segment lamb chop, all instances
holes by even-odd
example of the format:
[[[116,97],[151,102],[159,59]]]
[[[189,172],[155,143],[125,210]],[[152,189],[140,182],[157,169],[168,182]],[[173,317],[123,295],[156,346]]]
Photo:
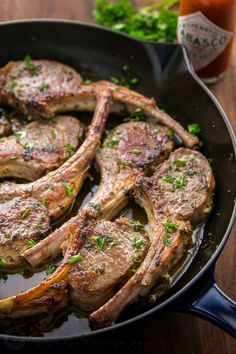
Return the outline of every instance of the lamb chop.
[[[14,135],[0,139],[0,178],[13,177],[20,178],[31,181],[38,179],[48,172],[56,169],[77,150],[78,146],[82,143],[82,139],[84,134],[84,126],[76,118],[68,116],[59,116],[50,121],[46,121],[32,122],[27,125],[21,130],[16,131]]]
[[[0,138],[11,135],[18,131],[23,129],[26,124],[30,122],[30,121],[29,117],[26,117],[19,113],[8,109],[9,108],[1,107],[0,110]]]
[[[81,84],[82,80],[81,76],[72,68],[59,62],[47,60],[31,60],[30,56],[27,55],[23,61],[11,61],[4,67],[0,69],[0,90],[1,102],[13,106],[17,109],[26,114],[30,114],[31,110],[35,113],[37,110],[37,115],[40,115],[42,102],[50,102],[51,98],[56,98],[60,99],[65,96],[69,95]]]
[[[127,204],[129,191],[134,187],[137,177],[144,174],[148,174],[149,170],[167,158],[174,146],[172,137],[168,136],[168,130],[166,127],[151,123],[131,121],[120,125],[111,131],[103,143],[102,148],[96,153],[96,160],[101,172],[101,179],[99,188],[87,207],[93,207],[99,211],[98,216],[104,219],[112,219]],[[38,243],[33,247],[26,250],[23,254],[24,258],[35,268],[57,257],[61,254],[60,246],[67,236],[69,228],[76,220],[79,216],[71,219],[50,235]]]
[[[74,70],[64,66],[63,64],[44,60],[36,61],[29,61],[10,62],[0,70],[0,101],[8,104],[16,108],[25,113],[35,116],[41,116],[47,118],[52,118],[55,114],[71,110],[93,111],[96,103],[96,96],[103,90],[111,90],[113,95],[114,102],[111,111],[116,113],[129,112],[133,112],[137,108],[141,110],[147,115],[155,118],[178,134],[186,146],[192,148],[199,143],[198,138],[185,131],[183,127],[162,110],[158,108],[154,99],[149,99],[140,94],[122,86],[119,86],[107,81],[102,81],[88,85],[81,85],[81,78]],[[91,90],[87,91],[87,86],[90,86]]]
[[[82,307],[87,311],[99,306],[106,301],[111,294],[132,274],[128,269],[140,263],[138,255],[138,251],[146,252],[145,242],[142,238],[145,234],[142,226],[137,221],[132,222],[122,219],[113,223],[103,220],[97,220],[102,217],[107,219],[113,217],[127,202],[129,189],[134,188],[137,178],[147,173],[155,166],[168,156],[173,148],[173,139],[169,135],[166,127],[143,122],[130,121],[115,128],[104,141],[102,149],[97,153],[97,161],[102,173],[102,177],[100,187],[93,199],[85,207],[80,210],[78,215],[70,220],[50,236],[52,240],[40,243],[33,248],[25,251],[24,255],[33,266],[37,266],[43,261],[51,259],[58,250],[63,240],[68,239],[63,245],[66,256],[56,272],[50,277],[34,288],[13,298],[2,300],[0,304],[3,313],[9,311],[10,316],[27,313],[33,315],[36,309],[31,307],[37,303],[37,311],[44,310],[52,305],[52,301],[43,301],[50,296],[54,304],[60,303],[59,299],[70,296],[72,302],[77,306]],[[104,252],[112,252],[106,255],[101,253],[94,255],[93,251],[87,242],[90,244],[92,234],[96,236],[95,240]],[[71,268],[70,260],[79,260],[84,253],[84,249],[88,250],[82,268],[80,262]],[[94,265],[104,267],[104,273],[95,275],[94,271]],[[110,250],[112,239],[120,246]],[[110,247],[102,249],[104,241]],[[72,252],[67,253],[68,243]],[[52,248],[52,243],[57,245],[57,249]],[[57,291],[58,285],[60,289],[59,296]],[[131,239],[134,244],[131,248]],[[68,286],[70,290],[69,295],[67,290]],[[82,300],[82,291],[85,292]],[[134,231],[140,233],[136,236]],[[123,234],[127,230],[129,234]],[[76,247],[70,247],[74,243]],[[137,252],[136,257],[133,251]],[[102,262],[101,257],[105,257]]]
[[[24,261],[21,254],[24,250],[46,235],[50,229],[50,221],[59,218],[69,208],[81,187],[83,182],[87,175],[90,164],[94,156],[99,144],[106,120],[108,116],[111,102],[111,96],[109,92],[103,92],[98,97],[98,101],[92,122],[89,128],[88,135],[81,146],[72,157],[56,170],[41,178],[36,181],[26,184],[3,183],[0,187],[0,221],[1,225],[0,236],[0,261],[1,269],[10,270],[16,269],[24,265]],[[19,228],[16,225],[15,221],[20,219]]]
[[[116,295],[100,308],[90,315],[89,320],[92,328],[101,328],[110,325],[120,314],[125,307],[131,303],[139,296],[146,296],[154,286],[161,282],[164,277],[168,277],[173,274],[177,266],[186,256],[186,251],[191,247],[192,241],[191,236],[193,227],[204,221],[210,213],[212,206],[212,196],[215,183],[212,171],[207,160],[201,153],[183,148],[180,148],[172,153],[167,161],[158,167],[155,173],[152,177],[141,177],[139,181],[139,186],[135,193],[137,202],[144,207],[148,216],[151,231],[150,232],[151,244],[147,254],[139,269],[127,283],[120,289]]]

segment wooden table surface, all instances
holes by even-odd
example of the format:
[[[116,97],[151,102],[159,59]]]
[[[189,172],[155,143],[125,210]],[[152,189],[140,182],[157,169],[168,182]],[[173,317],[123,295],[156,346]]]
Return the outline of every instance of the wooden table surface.
[[[231,354],[236,353],[236,340],[231,337],[222,331],[204,320],[192,316],[176,313],[166,312],[151,320],[146,320],[140,324],[135,324],[135,328],[131,329],[129,333],[119,332],[115,338],[107,344],[110,348],[111,353],[123,351],[123,353],[139,352],[151,354],[153,353],[190,354],[208,354],[212,353],[217,354]],[[17,19],[34,18],[61,18],[92,22],[91,12],[93,7],[93,0],[0,0],[0,21],[5,21]],[[235,245],[236,239],[236,227],[235,227],[217,263],[216,272],[217,279],[220,286],[226,294],[236,300],[236,249]],[[224,80],[210,87],[212,91],[221,104],[236,131],[236,40],[235,40],[231,64],[227,75]],[[97,338],[91,341],[87,347],[88,351],[98,352],[101,348],[101,344]]]

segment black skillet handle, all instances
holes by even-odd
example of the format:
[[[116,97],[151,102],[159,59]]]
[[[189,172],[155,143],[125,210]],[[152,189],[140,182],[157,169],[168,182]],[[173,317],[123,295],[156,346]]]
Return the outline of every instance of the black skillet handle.
[[[208,320],[222,329],[231,335],[236,338],[236,303],[225,294],[222,291],[217,285],[214,277],[213,272],[207,287],[204,290],[199,297],[195,298],[190,304],[180,305],[179,309],[184,312],[195,314],[203,318]]]

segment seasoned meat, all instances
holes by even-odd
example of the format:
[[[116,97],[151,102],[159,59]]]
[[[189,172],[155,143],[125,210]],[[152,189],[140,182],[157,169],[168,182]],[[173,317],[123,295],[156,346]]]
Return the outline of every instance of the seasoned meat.
[[[150,228],[150,235],[151,243],[147,254],[139,269],[134,275],[119,291],[116,295],[100,308],[90,315],[90,323],[92,328],[99,328],[110,325],[119,315],[124,308],[139,296],[144,296],[148,294],[153,287],[162,281],[164,277],[169,277],[176,268],[177,264],[186,257],[187,251],[192,244],[191,236],[192,230],[189,220],[195,225],[205,220],[211,210],[213,190],[214,190],[214,178],[211,169],[207,160],[201,153],[183,148],[180,148],[172,153],[167,161],[160,165],[152,177],[141,177],[139,181],[139,186],[136,190],[136,199],[140,205],[144,207],[148,217]]]
[[[24,201],[22,205],[22,214],[26,208],[31,210],[32,197],[46,208],[48,216],[52,219],[56,219],[62,215],[70,206],[80,189],[85,178],[86,178],[88,169],[98,147],[105,123],[109,113],[109,109],[111,102],[111,97],[109,93],[103,93],[98,99],[98,103],[86,138],[80,148],[61,166],[56,170],[49,173],[36,181],[26,184],[3,183],[0,187],[0,205],[4,203],[3,216],[1,214],[2,209],[0,207],[0,218],[4,217],[4,224],[8,225],[7,217],[9,217],[9,224],[13,220],[18,221],[21,204],[16,208],[11,209],[11,213],[6,211],[7,207],[11,208],[11,203],[7,203],[17,198],[22,197]],[[2,260],[2,268],[6,270],[10,264],[5,261],[9,256],[8,252],[4,253],[11,248],[6,246],[7,243],[12,246],[12,240],[2,234],[0,246],[0,256]],[[9,267],[17,269],[23,264],[23,258],[19,258],[19,247],[17,247],[17,252],[14,257],[11,251],[12,261]],[[27,214],[24,219],[24,225],[26,228],[26,223],[32,224],[31,215]],[[39,226],[41,238],[45,236],[42,222]],[[25,249],[26,240],[21,239],[22,251]],[[38,237],[32,235],[32,240],[37,241]],[[7,232],[7,226],[4,231]],[[34,222],[38,222],[37,218]],[[28,208],[27,201],[29,202]]]
[[[92,236],[88,237],[80,251],[80,255],[84,258],[74,265],[68,276],[68,281],[71,287],[71,303],[80,309],[87,312],[93,311],[103,304],[130,278],[144,258],[148,247],[148,239],[144,232],[135,232],[129,220],[122,218],[113,222],[101,220],[95,223]],[[141,248],[135,247],[138,239]]]
[[[65,258],[58,270],[52,276],[34,288],[29,291],[32,296],[29,293],[21,294],[20,297],[27,308],[30,299],[35,300],[45,296],[50,286],[63,280],[70,279],[75,289],[79,287],[78,285],[81,272],[73,271],[73,276],[68,275],[71,266],[67,263],[67,259],[81,251],[84,241],[87,248],[87,241],[93,232],[97,219],[106,218],[108,219],[113,217],[124,207],[128,200],[128,192],[135,187],[137,178],[148,173],[153,167],[167,158],[173,147],[173,138],[169,136],[167,128],[156,124],[155,125],[145,122],[136,122],[130,121],[119,126],[112,131],[110,133],[104,141],[101,149],[97,154],[96,159],[101,171],[102,175],[100,187],[91,201],[83,208],[79,212],[78,216],[74,217],[44,240],[32,248],[25,251],[23,255],[33,266],[37,266],[54,257],[52,256],[58,255],[58,250],[62,242],[67,239],[63,244]],[[103,227],[102,231],[97,233],[108,235],[108,230],[127,228],[127,220],[124,227],[119,223],[108,223],[103,220],[98,223],[99,227]],[[87,291],[94,288],[93,281],[97,283],[93,275],[87,277],[88,285]],[[131,223],[133,229],[142,233],[143,227],[137,222]],[[137,244],[135,249],[139,250],[142,243],[137,235]],[[21,308],[21,301],[17,296],[13,302],[17,301],[17,307]],[[76,291],[73,291],[73,299],[79,303],[78,295],[76,297]],[[102,292],[100,301],[104,302],[107,300],[108,290],[102,301]],[[123,253],[123,245],[122,248],[115,248],[113,249]],[[124,257],[117,252],[116,259]],[[121,237],[118,233],[116,237],[114,232],[114,238]],[[13,317],[15,313],[15,308],[13,304]],[[110,284],[107,289],[110,289],[108,294],[111,294]],[[81,285],[86,281],[83,277],[83,283],[81,278]],[[85,293],[87,303],[90,301]],[[136,265],[139,265],[139,260],[136,260]],[[3,312],[6,308],[3,302]],[[68,247],[69,241],[69,253],[66,251]],[[31,315],[35,311],[31,309]],[[92,269],[90,274],[94,274]],[[79,291],[81,296],[81,287]],[[75,240],[74,247],[72,245]],[[128,247],[126,243],[124,247]],[[114,269],[114,277],[116,272]]]
[[[30,114],[37,111],[39,115],[44,111],[44,107],[53,99],[60,99],[65,96],[70,94],[80,85],[82,80],[80,75],[74,70],[68,66],[54,61],[44,60],[36,60],[32,61],[28,55],[24,61],[10,62],[0,70],[0,98],[1,102],[11,105],[18,109],[23,113]]]
[[[0,138],[1,138],[5,136],[11,135],[18,131],[23,129],[26,124],[30,122],[30,121],[29,117],[25,117],[22,115],[3,107],[1,108],[0,109]]]
[[[16,131],[14,136],[7,137],[0,139],[0,178],[9,177],[16,177],[31,181],[39,178],[43,175],[57,168],[77,150],[78,146],[82,143],[82,139],[84,134],[84,127],[77,119],[69,116],[59,116],[54,118],[51,122],[45,121],[33,122],[27,125],[21,130]]]
[[[162,125],[131,121],[120,125],[110,132],[106,139],[104,140],[102,148],[96,153],[96,160],[101,172],[101,181],[98,191],[87,206],[97,208],[99,218],[112,219],[125,206],[128,200],[129,191],[134,188],[137,177],[149,172],[166,158],[172,150],[174,146],[173,139],[168,133],[168,129]],[[76,222],[76,218],[73,218],[35,246],[25,251],[23,255],[28,262],[34,267],[38,266],[60,255],[61,251],[60,246],[66,236],[71,225]]]
[[[198,144],[198,139],[190,134],[177,122],[162,110],[158,108],[154,99],[149,99],[138,93],[121,86],[118,86],[110,82],[102,81],[94,83],[90,85],[81,85],[81,77],[72,69],[62,64],[56,62],[43,60],[39,61],[29,61],[10,62],[0,70],[0,102],[6,103],[17,108],[23,112],[35,116],[41,116],[49,118],[60,112],[80,110],[93,111],[96,104],[96,96],[102,91],[112,90],[114,102],[111,110],[114,112],[132,112],[137,108],[141,109],[147,115],[155,118],[178,134],[186,146],[192,148]]]

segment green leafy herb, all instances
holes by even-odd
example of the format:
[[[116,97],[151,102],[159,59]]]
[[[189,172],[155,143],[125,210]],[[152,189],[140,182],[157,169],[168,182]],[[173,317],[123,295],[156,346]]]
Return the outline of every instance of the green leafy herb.
[[[113,136],[110,141],[107,142],[107,146],[108,148],[112,148],[119,143],[120,140],[119,137],[115,136]]]
[[[22,131],[18,130],[20,131],[15,132],[14,136],[19,137],[21,140],[21,138],[25,138],[27,134],[27,132],[26,131]]]
[[[74,147],[71,143],[67,143],[66,146],[69,158],[70,157],[75,153],[75,151]]]
[[[179,178],[175,180],[175,184],[176,188],[182,188],[185,184],[185,176],[183,176],[179,177]]]
[[[184,229],[186,233],[190,233],[191,232],[191,228],[186,226]]]
[[[79,319],[83,319],[86,318],[85,314],[83,312],[76,310],[76,312],[72,312],[71,314],[74,318],[75,317]]]
[[[169,247],[173,244],[172,243],[170,239],[169,235],[164,235],[162,236],[164,245]]]
[[[143,153],[144,152],[138,149],[133,149],[129,151],[131,153],[137,155],[139,155]]]
[[[169,129],[166,134],[168,138],[169,137],[172,137],[174,133],[173,132],[173,131]]]
[[[141,247],[143,243],[142,239],[138,237],[135,237],[133,245],[136,250],[139,250]]]
[[[29,150],[34,148],[34,144],[33,143],[29,143],[27,142],[25,143],[21,143],[21,146],[25,149]]]
[[[214,160],[212,158],[208,158],[208,162],[211,166],[212,165]]]
[[[142,261],[138,259],[134,256],[131,256],[132,261],[137,264],[140,264],[141,262]]]
[[[95,211],[99,213],[101,212],[101,208],[99,204],[93,203],[89,203],[90,207]]]
[[[31,72],[32,75],[36,74],[37,70],[37,66],[33,63],[31,58],[30,55],[27,54],[24,58],[24,64],[27,70]]]
[[[27,217],[31,211],[31,210],[32,209],[28,208],[22,213],[21,218],[23,219]]]
[[[41,220],[44,220],[45,218],[45,214],[43,213],[42,212],[39,216]]]
[[[173,161],[174,164],[179,165],[185,166],[187,162],[186,160],[178,159],[177,159]]]
[[[91,84],[92,82],[92,80],[88,79],[87,79],[83,81],[83,84],[88,85],[86,84]]]
[[[39,90],[41,91],[45,91],[49,89],[49,84],[47,83],[43,83],[39,86]]]
[[[0,255],[0,267],[4,267],[6,263],[6,262]]]
[[[130,71],[130,66],[126,64],[126,65],[123,66],[123,74],[119,76],[110,76],[110,81],[117,85],[121,85],[126,87],[129,88],[130,88],[131,85],[136,85],[139,81],[140,80],[136,77],[132,77]]]
[[[173,177],[172,177],[169,175],[165,175],[163,178],[164,181],[168,183],[171,183],[173,181]]]
[[[174,231],[178,229],[179,225],[177,224],[171,223],[168,219],[162,223],[165,227],[169,233],[173,233]]]
[[[45,268],[45,271],[47,275],[50,275],[54,273],[57,268],[57,265],[53,264],[49,265],[48,264]]]
[[[12,160],[16,160],[17,158],[17,156],[11,156],[10,159]]]
[[[37,223],[36,221],[34,225],[37,230],[40,230],[41,226],[41,224],[38,220]]]
[[[9,78],[7,82],[7,85],[10,90],[13,91],[17,90],[18,86],[17,82],[13,79],[11,78]]]
[[[153,130],[154,134],[159,134],[160,133],[160,129],[158,128],[156,128]]]
[[[98,236],[95,236],[91,238],[96,241],[98,247],[102,250],[104,248],[106,240],[105,237]]]
[[[133,268],[132,268],[129,270],[133,273],[136,273],[137,271],[137,269]]]
[[[131,220],[131,225],[134,231],[139,232],[144,232],[144,227],[139,221]]]
[[[132,111],[131,116],[133,118],[137,121],[144,121],[146,118],[146,116],[143,109],[141,108],[136,108],[136,109]]]
[[[56,134],[55,130],[52,129],[50,132],[50,133],[52,137],[52,138],[56,138]]]
[[[68,183],[68,182],[62,179],[61,182],[64,186],[66,189],[67,196],[69,196],[69,197],[73,195],[73,189]]]
[[[35,246],[36,242],[32,239],[29,239],[27,242],[27,244],[30,248],[31,247]]]
[[[201,132],[201,128],[199,124],[195,123],[192,124],[187,126],[188,130],[190,134],[195,135]]]
[[[121,160],[120,164],[120,168],[123,169],[125,169],[127,166],[128,165],[126,161],[122,160]]]
[[[72,265],[73,264],[83,260],[84,257],[79,253],[76,255],[72,256],[68,258],[67,263]]]
[[[166,0],[160,1],[156,4],[150,6],[135,8],[132,4],[132,0],[122,0],[114,2],[103,0],[96,0],[95,10],[93,12],[96,23],[115,30],[121,31],[137,38],[144,40],[163,42],[176,42],[176,36],[178,13],[174,11],[169,10],[171,6],[179,2],[178,0]]]

